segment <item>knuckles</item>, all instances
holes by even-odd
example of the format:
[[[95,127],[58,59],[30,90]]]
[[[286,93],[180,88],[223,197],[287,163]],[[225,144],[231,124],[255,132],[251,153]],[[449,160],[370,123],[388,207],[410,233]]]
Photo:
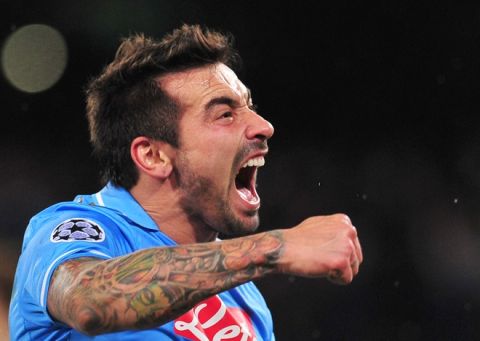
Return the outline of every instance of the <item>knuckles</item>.
[[[352,226],[352,224],[351,220],[348,215],[347,215],[343,213],[336,213],[336,214],[325,216],[315,216],[307,218],[304,222],[307,223],[325,223],[329,222],[330,223],[348,226]]]
[[[344,224],[351,225],[351,221],[348,215],[347,215],[343,213],[338,213],[331,216],[339,222],[346,223]]]
[[[304,245],[307,253],[322,251],[325,257],[316,261],[314,260],[305,268],[298,264],[299,258],[294,259],[293,262],[297,266],[310,274],[325,276],[333,282],[340,284],[347,284],[351,282],[358,272],[358,268],[362,260],[361,250],[359,244],[357,230],[351,221],[348,215],[341,213],[331,215],[325,216],[316,216],[307,218],[300,224],[299,229],[293,229],[289,231],[289,237],[296,242],[292,245],[297,245],[296,251],[301,252],[302,248],[298,248],[298,245]]]
[[[339,233],[345,235],[351,239],[355,239],[359,236],[356,227],[352,223],[348,215],[341,213],[331,215],[327,216],[316,216],[307,218],[301,225],[304,225],[305,228],[320,228],[324,227],[329,226],[335,230]]]

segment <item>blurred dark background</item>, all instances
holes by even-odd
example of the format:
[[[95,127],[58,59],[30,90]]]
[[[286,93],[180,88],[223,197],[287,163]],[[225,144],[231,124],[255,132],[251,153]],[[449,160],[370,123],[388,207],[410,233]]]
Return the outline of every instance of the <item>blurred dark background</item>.
[[[263,200],[261,230],[294,226],[308,216],[343,212],[348,214],[359,231],[365,258],[359,275],[350,286],[334,286],[325,280],[276,276],[257,281],[273,313],[277,340],[480,340],[480,2],[356,1],[152,1],[0,1],[0,41],[2,45],[0,179],[0,250],[0,303],[8,304],[13,275],[25,227],[33,214],[54,202],[72,199],[77,193],[93,193],[99,188],[97,163],[92,159],[84,113],[83,86],[113,57],[120,38],[136,31],[158,37],[183,23],[199,23],[234,35],[245,64],[240,76],[251,89],[260,113],[272,122],[276,129],[267,163],[259,175],[259,190]],[[32,44],[44,53],[39,55],[23,46],[29,34],[14,35],[28,24],[48,25],[51,29],[42,35],[30,29]],[[29,79],[36,75],[20,65],[24,59],[40,67],[41,80]],[[0,336],[6,335],[5,308],[0,314]],[[21,78],[17,86],[12,80],[17,76]],[[50,84],[35,86],[51,78]]]

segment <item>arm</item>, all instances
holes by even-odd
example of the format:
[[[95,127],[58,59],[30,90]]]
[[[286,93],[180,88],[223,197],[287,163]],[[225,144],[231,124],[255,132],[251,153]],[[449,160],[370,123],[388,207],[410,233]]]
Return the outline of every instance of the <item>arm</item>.
[[[270,273],[287,273],[305,276],[330,276],[335,282],[348,283],[358,271],[359,253],[352,238],[354,229],[346,220],[334,216],[335,223],[325,224],[330,217],[309,218],[297,227],[289,230],[277,230],[219,242],[147,249],[125,256],[109,260],[85,258],[65,262],[55,272],[50,285],[48,300],[48,309],[52,316],[78,330],[91,335],[126,329],[147,328],[163,324],[182,314],[207,297]],[[318,227],[323,221],[326,228]]]

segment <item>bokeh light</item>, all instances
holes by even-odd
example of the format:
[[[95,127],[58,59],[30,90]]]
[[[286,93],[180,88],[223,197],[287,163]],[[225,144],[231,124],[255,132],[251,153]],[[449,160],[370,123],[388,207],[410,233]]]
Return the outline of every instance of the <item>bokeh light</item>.
[[[19,90],[29,93],[35,93],[47,90],[53,86],[62,76],[67,65],[68,53],[66,44],[62,34],[55,29],[49,26],[40,24],[33,24],[22,27],[11,34],[7,39],[2,49],[1,60],[3,74],[10,84]]]

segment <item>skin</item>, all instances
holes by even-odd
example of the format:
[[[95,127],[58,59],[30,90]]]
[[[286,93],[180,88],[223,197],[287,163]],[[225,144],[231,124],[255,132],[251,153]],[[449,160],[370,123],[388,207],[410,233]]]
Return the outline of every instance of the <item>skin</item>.
[[[165,148],[162,144],[150,145],[139,156],[134,158],[144,171],[141,175],[139,183],[131,192],[153,218],[162,224],[162,230],[179,243],[194,243],[214,240],[218,232],[229,234],[242,234],[255,231],[259,224],[258,207],[248,207],[239,197],[234,185],[234,180],[241,165],[250,157],[256,155],[263,155],[268,152],[267,141],[273,134],[273,126],[253,110],[249,91],[237,77],[234,72],[223,64],[217,64],[187,71],[166,75],[159,80],[161,87],[172,97],[181,103],[182,113],[180,124],[180,149]],[[171,172],[163,176],[164,183],[160,186],[153,181],[142,181],[148,178],[158,179],[166,164],[171,165]],[[164,152],[164,164],[158,160],[162,157],[154,158],[159,150]],[[147,168],[142,159],[148,157],[153,166]],[[221,103],[229,100],[230,104]]]
[[[259,225],[258,211],[261,204],[255,200],[243,200],[235,187],[235,178],[240,167],[251,157],[267,154],[267,140],[273,135],[273,127],[253,110],[249,91],[230,69],[221,63],[164,76],[157,80],[164,90],[181,104],[182,112],[180,123],[180,147],[176,149],[162,142],[139,137],[132,141],[131,155],[141,174],[138,182],[130,192],[146,211],[179,246],[147,249],[122,257],[109,260],[86,258],[68,261],[58,267],[51,280],[48,298],[48,309],[53,317],[84,333],[92,335],[126,329],[151,328],[171,320],[180,315],[205,298],[251,280],[274,273],[282,273],[308,277],[326,277],[337,284],[351,283],[363,258],[356,231],[347,215],[320,216],[309,218],[293,228],[252,234]],[[228,234],[251,234],[245,237],[213,242],[220,232]]]
[[[217,242],[196,244],[171,248],[160,248],[146,250],[105,262],[90,258],[83,258],[67,262],[55,272],[55,282],[66,291],[50,295],[48,305],[50,313],[76,329],[91,335],[124,329],[138,329],[152,327],[166,322],[184,313],[195,303],[219,292],[220,288],[227,289],[249,280],[263,276],[273,271],[273,266],[281,251],[281,237],[279,233],[264,233],[241,239],[221,243]]]

